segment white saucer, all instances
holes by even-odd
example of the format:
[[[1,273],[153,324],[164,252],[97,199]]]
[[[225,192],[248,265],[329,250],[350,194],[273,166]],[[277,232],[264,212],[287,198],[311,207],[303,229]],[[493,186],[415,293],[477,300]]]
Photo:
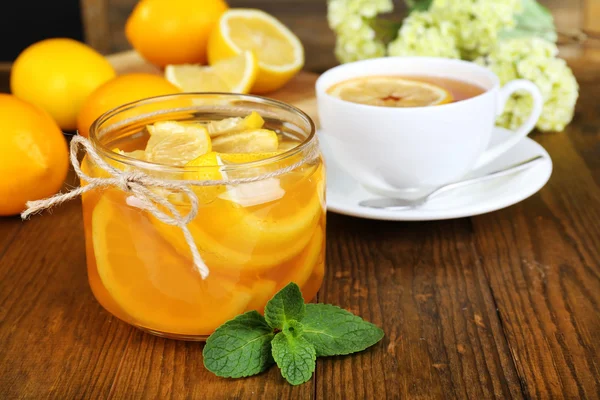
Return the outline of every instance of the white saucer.
[[[500,178],[484,183],[471,185],[461,189],[457,189],[433,198],[420,208],[397,211],[392,211],[366,208],[358,205],[360,201],[377,196],[370,193],[344,171],[335,161],[328,144],[326,135],[320,130],[318,134],[327,169],[327,207],[328,211],[357,217],[380,220],[413,221],[440,220],[472,216],[498,210],[515,204],[529,197],[541,189],[550,178],[552,171],[552,161],[545,149],[527,137],[506,153],[487,165],[468,175],[477,176],[515,164],[538,155],[544,155],[546,159],[529,169],[514,175]],[[502,128],[496,128],[493,137],[493,143],[502,140],[513,133]]]

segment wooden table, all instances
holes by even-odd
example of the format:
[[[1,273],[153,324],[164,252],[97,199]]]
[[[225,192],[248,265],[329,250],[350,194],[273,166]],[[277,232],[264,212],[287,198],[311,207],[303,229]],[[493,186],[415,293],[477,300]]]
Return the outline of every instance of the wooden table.
[[[379,222],[328,213],[327,273],[318,301],[340,305],[383,327],[387,336],[378,344],[360,355],[319,359],[314,379],[296,388],[284,382],[276,368],[259,376],[241,380],[227,380],[215,377],[202,367],[202,344],[161,339],[136,330],[105,312],[95,300],[87,284],[80,202],[69,202],[49,214],[23,222],[16,218],[0,218],[0,398],[55,399],[113,398],[202,399],[237,398],[293,399],[434,398],[462,399],[511,398],[600,398],[600,108],[597,95],[600,91],[600,64],[583,59],[571,61],[582,88],[575,120],[564,133],[534,133],[532,137],[548,150],[554,161],[554,172],[548,184],[537,194],[519,204],[482,216],[435,222]],[[7,73],[1,75],[1,89],[7,91]],[[78,184],[71,173],[68,185]],[[313,77],[299,85],[311,85]]]

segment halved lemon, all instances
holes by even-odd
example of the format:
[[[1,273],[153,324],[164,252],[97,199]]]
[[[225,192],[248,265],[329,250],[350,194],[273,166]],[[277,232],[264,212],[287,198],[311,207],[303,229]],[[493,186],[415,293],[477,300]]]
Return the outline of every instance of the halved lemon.
[[[182,166],[195,159],[201,155],[211,151],[211,142],[207,128],[200,124],[187,123],[182,123],[174,121],[163,121],[147,126],[150,136],[146,146],[145,152],[147,161],[163,164]]]
[[[212,146],[213,150],[222,153],[257,153],[272,152],[276,151],[279,145],[277,134],[273,131],[266,129],[256,129],[215,137],[212,142]]]
[[[189,259],[175,251],[158,233],[145,214],[134,208],[126,206],[118,197],[123,194],[107,191],[99,200],[92,213],[92,229],[93,247],[98,274],[103,284],[114,300],[137,324],[153,330],[181,334],[208,335],[224,322],[243,312],[254,296],[251,290],[212,273],[204,281]]]
[[[263,127],[264,123],[264,119],[257,112],[253,111],[251,114],[244,118],[238,117],[227,118],[219,121],[212,121],[207,124],[207,128],[211,137],[215,137],[221,135],[239,132],[244,130],[259,129]]]
[[[251,51],[245,51],[228,58],[224,58],[215,63],[210,66],[206,66],[190,64],[176,65],[167,65],[165,69],[165,76],[167,80],[178,87],[185,92],[217,92],[248,93],[254,84],[258,74],[258,66],[257,59]]]
[[[260,10],[254,9],[230,9],[223,14],[211,34],[208,45],[208,58],[211,65],[248,50],[252,51],[258,59],[259,72],[255,83],[251,90],[254,93],[266,93],[280,88],[292,78],[304,65],[304,51],[300,40],[284,25],[274,17]]]
[[[335,85],[328,90],[328,93],[343,100],[367,105],[391,107],[421,107],[439,105],[449,103],[453,101],[453,97],[447,90],[439,86],[433,84],[420,81],[390,76],[375,76],[373,77],[363,77],[344,81]]]

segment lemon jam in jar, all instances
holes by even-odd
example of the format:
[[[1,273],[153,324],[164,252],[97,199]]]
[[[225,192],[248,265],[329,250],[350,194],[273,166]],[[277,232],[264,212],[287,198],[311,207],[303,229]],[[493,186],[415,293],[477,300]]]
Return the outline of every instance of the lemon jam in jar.
[[[181,182],[220,181],[220,185],[189,185],[197,201],[197,215],[187,226],[202,260],[210,272],[204,280],[193,260],[192,252],[181,228],[164,222],[140,196],[118,187],[90,191],[82,196],[89,281],[95,297],[107,311],[130,324],[157,335],[188,340],[204,340],[221,324],[241,313],[251,310],[262,312],[267,301],[280,289],[292,281],[298,284],[307,303],[314,298],[322,282],[325,262],[325,168],[320,155],[313,122],[301,111],[284,103],[255,96],[224,94],[178,94],[153,98],[122,106],[101,116],[90,128],[90,139],[98,155],[111,166],[122,172],[138,172],[151,179]],[[167,200],[183,217],[194,208],[190,198],[181,191],[148,185],[151,195]],[[86,157],[81,168],[90,177],[108,177],[108,173]],[[154,202],[157,211],[172,215],[164,206]]]

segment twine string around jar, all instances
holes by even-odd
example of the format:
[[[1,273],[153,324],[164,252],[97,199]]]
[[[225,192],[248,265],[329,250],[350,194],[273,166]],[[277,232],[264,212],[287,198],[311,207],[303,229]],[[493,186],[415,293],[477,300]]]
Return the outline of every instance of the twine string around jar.
[[[266,173],[250,177],[216,180],[173,180],[154,177],[138,170],[124,171],[114,167],[107,162],[98,154],[89,140],[82,136],[76,135],[71,138],[70,149],[70,160],[76,174],[87,185],[78,187],[66,193],[59,193],[48,198],[34,201],[28,201],[26,210],[21,213],[21,218],[26,219],[33,215],[61,204],[93,190],[99,190],[115,187],[134,196],[145,210],[163,223],[180,228],[192,255],[194,265],[204,280],[209,276],[209,269],[202,259],[189,228],[188,224],[196,218],[199,208],[198,197],[190,187],[197,186],[235,185],[256,182],[284,175],[319,157],[319,152],[317,142],[312,146],[307,155],[300,160],[288,166]],[[180,193],[186,196],[190,202],[190,211],[183,216],[168,199],[152,191],[151,188],[165,189],[173,193]],[[92,177],[83,172],[78,157],[80,146],[84,148],[86,154],[96,166],[108,173],[109,177]],[[169,211],[162,211],[160,206]]]

